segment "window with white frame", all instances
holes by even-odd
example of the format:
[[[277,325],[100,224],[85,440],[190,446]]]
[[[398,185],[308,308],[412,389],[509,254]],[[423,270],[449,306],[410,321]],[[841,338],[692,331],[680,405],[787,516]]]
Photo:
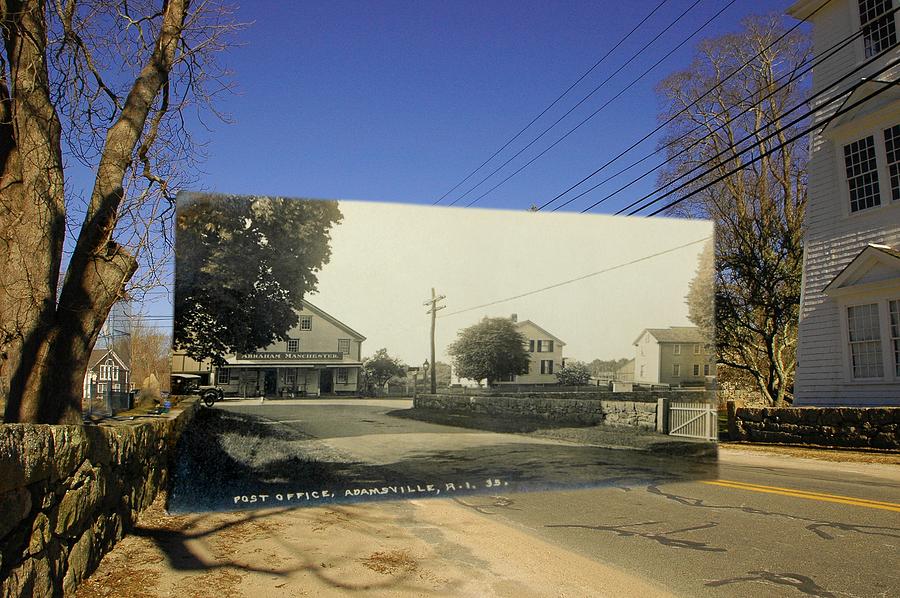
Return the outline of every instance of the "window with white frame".
[[[850,211],[855,212],[877,206],[881,204],[877,163],[874,136],[869,136],[844,146],[844,157],[850,200]]]
[[[891,347],[893,355],[893,363],[896,377],[900,377],[900,300],[894,300],[889,302]]]
[[[541,360],[541,374],[553,374],[553,360]]]
[[[300,316],[300,330],[307,331],[311,330],[312,326],[312,317],[308,315]]]
[[[891,13],[893,0],[859,0],[858,2],[864,49],[866,59],[874,56],[895,44],[897,40],[896,23],[896,13]]]
[[[700,367],[699,364],[694,364],[693,367],[693,376],[699,376]]]
[[[891,190],[891,196],[893,201],[900,201],[900,123],[883,131],[885,150],[888,168],[889,182]]]
[[[291,353],[295,353],[299,352],[299,348],[300,344],[298,339],[289,339],[287,342],[287,352]]]
[[[696,355],[700,355],[701,353],[701,344],[695,344],[694,347],[694,354]]]
[[[350,339],[338,339],[338,352],[344,354],[350,354]]]
[[[880,378],[884,376],[884,372],[881,345],[878,303],[853,306],[847,307],[847,316],[851,366],[851,374],[854,379],[875,378]]]
[[[106,361],[106,363],[101,365],[99,369],[99,379],[101,380],[108,381],[117,380],[119,376],[119,368],[112,359]]]
[[[673,364],[673,376],[676,377],[680,377],[680,364]]]
[[[218,385],[226,385],[230,383],[230,370],[226,368],[218,369],[216,375]]]
[[[895,202],[900,202],[900,123],[886,128],[882,128],[865,137],[843,145],[843,164],[848,194],[850,213],[854,213]]]
[[[105,393],[107,388],[107,384],[105,382],[101,382],[97,384],[97,392],[103,394],[101,393]]]
[[[681,355],[681,345],[679,344],[675,344],[673,350],[673,354],[676,355]]]
[[[348,384],[348,368],[338,368],[337,373],[337,384]]]
[[[704,364],[704,375],[707,376],[710,374],[710,365],[708,364]]]

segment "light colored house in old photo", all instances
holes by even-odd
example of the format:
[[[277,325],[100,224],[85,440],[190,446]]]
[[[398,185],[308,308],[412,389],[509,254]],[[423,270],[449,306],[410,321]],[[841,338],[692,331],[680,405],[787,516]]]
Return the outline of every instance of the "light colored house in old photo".
[[[900,58],[900,50],[896,46],[900,32],[899,0],[799,0],[789,10],[789,15],[812,22],[815,56],[830,55],[813,70],[813,92],[825,92],[815,104],[814,122],[822,123],[810,137],[809,189],[804,246],[804,265],[794,406],[900,404],[900,89],[897,85],[900,69],[895,66],[881,73],[887,64]],[[863,100],[859,106],[827,122],[836,112]],[[854,39],[831,55],[831,47],[856,34]],[[865,99],[876,91],[884,91],[871,99]]]
[[[557,384],[558,380],[555,374],[564,365],[563,348],[566,343],[554,335],[530,320],[518,321],[518,315],[514,314],[510,317],[516,324],[516,329],[526,340],[526,348],[530,359],[528,373],[509,377],[496,383],[500,385],[507,384]]]
[[[287,334],[287,341],[279,341],[251,353],[225,355],[226,365],[216,368],[205,362],[199,363],[180,353],[173,355],[173,374],[193,374],[201,376],[201,384],[214,383],[225,391],[226,396],[254,397],[259,396],[288,398],[293,397],[357,394],[361,380],[361,346],[365,337],[336,318],[305,300],[302,309],[297,310],[298,322]]]
[[[715,376],[715,357],[706,339],[697,327],[681,327],[649,328],[642,331],[634,342],[635,352],[633,380],[635,384],[663,384],[673,386],[704,386],[707,376]]]

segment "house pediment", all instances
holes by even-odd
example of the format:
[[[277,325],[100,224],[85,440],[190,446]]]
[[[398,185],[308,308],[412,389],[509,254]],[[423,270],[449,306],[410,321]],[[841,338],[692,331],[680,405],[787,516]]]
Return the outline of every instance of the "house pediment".
[[[900,251],[887,246],[875,245],[868,245],[840,272],[824,290],[825,294],[832,296],[841,296],[856,293],[876,292],[880,290],[900,289]]]
[[[885,118],[886,114],[896,110],[896,103],[900,97],[900,88],[891,82],[879,79],[865,81],[841,101],[836,110],[840,110],[858,103],[862,103],[830,121],[822,132],[826,137],[836,140],[853,137],[875,126]],[[887,85],[890,89],[868,100],[866,98],[876,92],[881,90]]]

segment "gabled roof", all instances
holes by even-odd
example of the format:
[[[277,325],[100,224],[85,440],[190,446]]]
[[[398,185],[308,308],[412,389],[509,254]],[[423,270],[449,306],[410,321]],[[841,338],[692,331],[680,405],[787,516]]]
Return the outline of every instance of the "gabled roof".
[[[344,330],[356,340],[362,341],[366,340],[366,337],[351,328],[333,316],[325,312],[305,299],[302,302],[303,309],[311,311],[330,322],[334,325]]]
[[[896,86],[896,81],[887,80],[888,73],[884,73],[877,78],[863,78],[855,86],[850,93],[846,95],[834,109],[835,113],[850,106],[856,105],[855,107],[829,121],[822,131],[825,136],[832,138],[839,138],[845,129],[859,125],[861,119],[876,118],[876,115],[885,113],[896,109],[895,105],[900,95],[900,91]],[[868,98],[874,93],[886,87],[892,88],[876,97]]]
[[[858,291],[875,288],[886,285],[896,285],[900,277],[900,250],[884,245],[868,244],[851,262],[847,264],[835,278],[823,289],[824,293],[832,296],[854,291]]]
[[[107,355],[111,355],[119,364],[119,365],[126,370],[130,370],[129,366],[118,356],[112,348],[92,349],[89,359],[88,366],[89,370],[94,368],[98,364],[105,359]]]
[[[706,343],[710,341],[703,336],[698,327],[692,326],[678,326],[666,328],[650,328],[642,330],[639,335],[632,344],[636,346],[645,333],[649,333],[659,343]]]
[[[787,9],[786,13],[795,18],[803,20],[807,18],[815,11],[831,0],[798,0]]]
[[[564,346],[567,344],[558,337],[547,331],[547,330],[530,320],[525,320],[516,323],[516,327],[519,328],[526,324],[529,324],[539,330],[543,334],[552,339],[560,346]]]

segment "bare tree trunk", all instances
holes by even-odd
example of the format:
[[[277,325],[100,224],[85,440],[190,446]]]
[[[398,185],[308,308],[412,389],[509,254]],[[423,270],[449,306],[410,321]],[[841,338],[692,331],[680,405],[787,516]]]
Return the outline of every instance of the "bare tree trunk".
[[[5,285],[1,306],[4,326],[15,321],[17,329],[4,332],[4,342],[9,337],[5,370],[10,375],[5,421],[76,423],[81,421],[81,392],[90,352],[113,303],[123,295],[125,285],[137,269],[136,258],[112,239],[124,193],[124,180],[156,99],[167,83],[188,8],[187,0],[170,0],[164,4],[162,25],[152,55],[133,84],[116,122],[108,129],[90,201],[57,303],[56,298],[65,214],[59,122],[50,99],[45,52],[44,2],[2,0],[3,26],[12,84],[0,92],[9,94],[16,147],[4,157],[2,229],[18,236],[8,241],[19,252],[4,267],[18,285]],[[38,299],[34,314],[15,313],[23,304],[21,292],[29,292]],[[48,229],[45,223],[50,218],[54,225]]]

